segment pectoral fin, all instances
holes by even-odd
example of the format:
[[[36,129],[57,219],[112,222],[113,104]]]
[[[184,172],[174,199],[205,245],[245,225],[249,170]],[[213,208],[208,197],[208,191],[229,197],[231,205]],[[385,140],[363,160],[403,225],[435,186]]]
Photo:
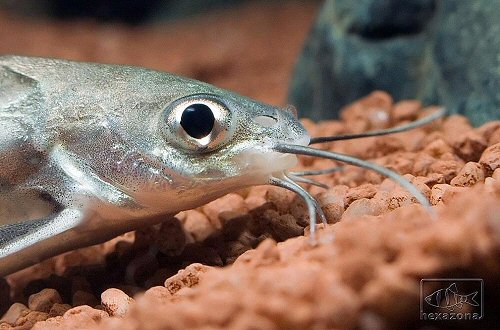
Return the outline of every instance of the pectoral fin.
[[[4,225],[0,227],[0,277],[28,266],[46,258],[54,254],[57,250],[58,242],[54,239],[59,235],[79,225],[84,219],[83,214],[80,210],[70,209],[64,209],[59,213],[49,218],[22,222]],[[62,247],[65,242],[59,242]]]

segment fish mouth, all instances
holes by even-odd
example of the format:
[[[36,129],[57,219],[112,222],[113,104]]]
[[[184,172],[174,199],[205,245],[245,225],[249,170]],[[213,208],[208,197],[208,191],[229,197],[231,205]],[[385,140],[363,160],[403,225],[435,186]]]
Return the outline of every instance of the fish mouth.
[[[254,175],[262,176],[267,178],[274,173],[282,173],[296,166],[298,162],[298,157],[295,155],[272,151],[270,152],[248,152],[240,154],[237,158],[240,167],[245,169],[245,172],[250,172]]]
[[[293,144],[297,145],[308,146],[310,144],[311,138],[309,135],[304,135],[304,136],[294,142]]]

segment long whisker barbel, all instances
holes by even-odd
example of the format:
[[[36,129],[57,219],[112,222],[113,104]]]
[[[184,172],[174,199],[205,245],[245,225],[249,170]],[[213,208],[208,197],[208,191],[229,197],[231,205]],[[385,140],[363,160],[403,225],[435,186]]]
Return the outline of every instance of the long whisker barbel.
[[[283,172],[283,178],[289,183],[294,186],[299,190],[300,190],[310,198],[313,203],[316,213],[320,218],[322,223],[326,225],[327,224],[327,220],[325,215],[317,200],[304,188],[298,184],[285,172],[284,174]]]
[[[432,217],[436,217],[435,213],[426,197],[407,179],[393,171],[373,163],[369,162],[344,154],[320,150],[305,146],[289,144],[278,144],[273,149],[279,152],[291,154],[312,156],[340,161],[349,164],[374,171],[384,176],[389,178],[404,188],[415,197],[417,201],[425,207]],[[287,181],[273,177],[270,183],[293,191],[300,195],[306,202],[308,206],[310,218],[310,228],[311,242],[315,244],[316,209],[315,205],[318,205],[314,198],[306,191],[296,184],[291,184],[289,178]]]
[[[317,137],[311,138],[309,145],[313,144],[329,142],[362,138],[368,137],[379,136],[403,132],[422,126],[426,125],[437,119],[445,116],[447,112],[446,108],[441,108],[435,112],[425,117],[409,123],[407,124],[394,127],[386,129],[370,131],[356,134],[351,134],[321,137]]]
[[[434,214],[434,212],[428,200],[412,183],[402,176],[391,170],[373,163],[351,156],[339,153],[320,150],[309,147],[299,145],[287,144],[279,144],[274,147],[274,149],[279,152],[300,155],[314,156],[317,157],[335,160],[363,168],[372,170],[384,176],[389,178],[404,188],[416,198],[418,202],[428,209],[429,213]]]
[[[316,214],[318,214],[325,225],[327,224],[326,217],[323,212],[317,201],[307,191],[285,175],[283,173],[283,178],[273,177],[270,178],[269,184],[287,189],[299,195],[305,202],[307,206],[309,215],[311,243],[315,243],[316,221]]]
[[[329,174],[341,171],[344,169],[344,166],[336,166],[330,168],[318,170],[314,170],[298,171],[288,172],[289,175],[292,175],[296,177],[307,176],[313,176],[318,175]]]
[[[293,181],[296,182],[304,183],[313,185],[322,188],[327,189],[331,188],[327,185],[312,179],[306,178],[300,177],[302,176],[297,176],[293,173],[287,172],[286,175],[289,178]]]
[[[374,171],[392,180],[401,186],[414,196],[418,202],[424,206],[432,217],[436,217],[435,213],[426,197],[409,181],[401,175],[382,166],[351,156],[339,153],[321,150],[305,146],[290,144],[277,144],[274,148],[277,152],[299,155],[303,155],[324,158],[338,161]],[[327,174],[342,170],[344,166],[336,166],[336,167],[320,170],[311,170],[307,171],[283,173],[283,178],[271,177],[269,184],[287,189],[296,193],[304,199],[308,208],[310,223],[310,239],[311,243],[315,244],[316,220],[316,214],[319,214],[326,225],[326,218],[322,210],[317,202],[306,190],[299,186],[296,182],[302,182],[312,184],[319,186],[324,186],[313,180],[302,178],[302,176]],[[378,130],[355,134],[321,137],[311,138],[309,145],[319,143],[385,135],[407,131],[427,124],[437,119],[445,116],[447,112],[445,108],[442,108],[430,115],[405,125],[398,126],[388,129]]]

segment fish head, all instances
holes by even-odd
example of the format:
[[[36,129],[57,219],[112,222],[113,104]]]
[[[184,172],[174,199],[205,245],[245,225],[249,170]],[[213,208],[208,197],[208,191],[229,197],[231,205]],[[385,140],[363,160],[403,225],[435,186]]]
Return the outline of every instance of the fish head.
[[[148,97],[141,102],[136,102],[136,109],[126,114],[127,118],[121,133],[126,141],[134,141],[136,150],[147,159],[154,159],[155,163],[160,164],[158,171],[170,179],[169,184],[144,189],[139,195],[150,194],[150,205],[162,204],[159,199],[171,200],[174,195],[179,207],[183,209],[195,207],[233,191],[255,185],[268,184],[272,176],[281,174],[297,164],[297,159],[295,155],[281,153],[274,150],[276,144],[283,143],[306,145],[310,142],[309,134],[299,120],[293,107],[278,107],[262,103],[226,90],[201,82],[164,73],[156,73],[144,78],[143,93],[134,92],[139,98],[147,92]]]

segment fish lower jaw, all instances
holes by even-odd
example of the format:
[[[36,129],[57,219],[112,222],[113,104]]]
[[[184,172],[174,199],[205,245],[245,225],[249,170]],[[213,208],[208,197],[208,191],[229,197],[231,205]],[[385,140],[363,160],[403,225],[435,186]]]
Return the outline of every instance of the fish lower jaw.
[[[295,155],[276,153],[272,153],[258,154],[246,155],[244,158],[240,159],[241,163],[241,174],[242,184],[249,186],[252,185],[257,185],[268,184],[272,177],[282,177],[290,169],[294,167],[298,163],[298,159]]]
[[[241,168],[249,172],[258,172],[270,175],[274,173],[278,172],[282,173],[293,167],[297,164],[298,160],[297,156],[289,154],[285,154],[277,153],[271,152],[273,153],[255,153],[247,155],[240,157]]]

